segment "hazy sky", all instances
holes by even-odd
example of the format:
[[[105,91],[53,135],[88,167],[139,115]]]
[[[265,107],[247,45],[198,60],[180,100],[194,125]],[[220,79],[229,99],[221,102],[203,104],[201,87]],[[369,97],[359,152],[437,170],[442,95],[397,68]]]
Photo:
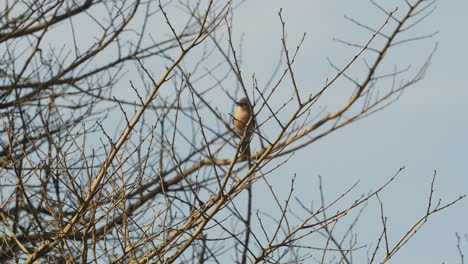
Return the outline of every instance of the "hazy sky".
[[[322,176],[328,202],[336,197],[360,179],[359,185],[347,201],[351,201],[383,184],[402,166],[406,166],[399,179],[380,195],[385,206],[391,243],[395,243],[403,233],[425,213],[428,194],[433,173],[437,170],[435,198],[446,202],[468,192],[468,117],[468,88],[466,78],[468,57],[466,28],[468,24],[468,0],[438,1],[438,7],[433,15],[416,27],[409,36],[418,36],[440,31],[434,38],[403,45],[385,59],[390,70],[395,64],[402,68],[411,64],[414,71],[419,67],[438,42],[438,47],[425,79],[405,92],[395,104],[384,110],[326,137],[297,153],[291,161],[272,174],[269,178],[275,190],[285,193],[294,173],[296,174],[296,195],[305,197],[316,204],[320,201],[318,193],[318,175]],[[327,57],[340,65],[352,58],[356,50],[333,41],[334,37],[364,44],[372,33],[356,27],[343,17],[347,15],[376,28],[384,21],[385,16],[367,0],[249,0],[234,10],[233,38],[238,42],[242,39],[242,69],[245,76],[256,75],[260,84],[265,83],[278,61],[281,47],[281,28],[278,16],[281,7],[286,24],[288,46],[295,48],[304,33],[308,34],[294,68],[298,83],[304,93],[322,86],[327,76],[332,76],[334,71],[327,62]],[[430,218],[426,226],[392,259],[391,263],[460,263],[456,245],[455,232],[468,233],[468,203],[466,199],[458,204]],[[360,245],[374,245],[381,229],[378,202],[372,199],[356,228]],[[256,194],[255,207],[268,210],[271,203],[260,185]],[[213,106],[224,110],[228,97],[212,98]],[[404,0],[383,1],[387,7],[404,6]],[[355,263],[365,263],[367,248],[356,255]],[[81,24],[78,34],[90,37],[86,24]],[[65,34],[72,34],[58,30],[57,42],[63,41]],[[341,82],[334,89],[349,88],[349,83]],[[333,102],[339,99],[331,96],[320,103]],[[129,74],[124,78],[137,81],[139,76]],[[130,89],[126,86],[116,93],[128,94]],[[350,71],[359,77],[359,67]],[[468,241],[463,247],[468,255]],[[158,67],[149,67],[152,71],[158,71]],[[111,125],[115,125],[115,120],[107,120]],[[228,117],[230,108],[223,115]]]
[[[292,173],[297,173],[297,194],[317,191],[317,175],[322,176],[330,200],[358,180],[361,181],[354,197],[374,189],[384,182],[402,166],[407,166],[398,181],[390,186],[381,196],[388,218],[389,238],[393,243],[425,212],[432,174],[437,170],[435,198],[448,201],[468,192],[468,117],[468,88],[466,79],[468,55],[466,45],[468,38],[465,28],[468,24],[468,1],[439,1],[435,13],[412,31],[413,36],[440,31],[433,39],[412,43],[399,48],[397,54],[386,59],[392,64],[420,66],[437,41],[438,47],[425,79],[405,92],[399,101],[382,112],[360,121],[329,136],[296,154],[295,158],[272,176],[274,186],[284,186],[289,183]],[[370,33],[356,27],[343,18],[347,15],[377,27],[385,17],[368,1],[304,0],[284,1],[264,0],[260,1],[248,1],[235,12],[235,27],[237,34],[243,33],[243,62],[245,75],[254,74],[265,78],[277,62],[280,46],[280,28],[278,12],[282,7],[288,33],[288,43],[294,48],[304,32],[308,34],[295,68],[297,77],[304,89],[322,84],[325,78],[333,73],[327,62],[326,57],[342,62],[351,57],[356,51],[333,41],[333,36],[362,43]],[[411,241],[392,259],[391,263],[460,263],[456,245],[455,232],[468,233],[468,203],[466,199],[453,207],[433,217]],[[381,229],[377,202],[373,201],[368,206],[356,231],[361,242],[374,238],[374,244]],[[392,6],[401,1],[388,1],[388,7]],[[468,243],[464,243],[464,250],[468,254]],[[311,196],[318,203],[318,193]]]

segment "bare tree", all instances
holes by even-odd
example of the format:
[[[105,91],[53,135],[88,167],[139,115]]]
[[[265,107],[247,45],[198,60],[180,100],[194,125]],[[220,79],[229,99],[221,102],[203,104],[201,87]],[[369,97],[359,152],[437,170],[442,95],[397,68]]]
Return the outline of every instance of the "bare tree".
[[[429,191],[427,210],[395,244],[389,242],[384,207],[378,195],[397,178],[402,169],[371,193],[355,197],[354,185],[341,194],[330,194],[319,188],[323,199],[317,209],[307,205],[305,196],[294,194],[294,177],[284,202],[269,182],[269,175],[292,158],[292,153],[301,150],[333,132],[386,107],[397,100],[404,90],[422,80],[431,61],[432,51],[416,72],[404,67],[385,73],[380,67],[396,46],[428,38],[433,34],[419,36],[411,30],[435,10],[435,1],[402,1],[398,10],[388,10],[371,0],[371,4],[383,13],[380,25],[365,25],[352,18],[347,17],[354,25],[370,32],[367,40],[339,41],[358,50],[344,65],[329,64],[337,71],[319,87],[299,87],[294,68],[305,37],[305,33],[292,48],[287,44],[285,18],[279,10],[282,53],[276,69],[264,86],[259,84],[255,76],[245,76],[242,70],[241,57],[232,32],[232,18],[239,3],[232,1],[202,1],[8,0],[1,3],[0,28],[0,102],[1,122],[0,181],[1,191],[0,220],[0,258],[1,262],[104,263],[224,263],[228,261],[239,263],[279,262],[294,263],[307,261],[353,263],[353,252],[363,247],[351,234],[360,214],[350,222],[348,232],[336,234],[335,226],[353,212],[362,212],[367,202],[373,200],[380,202],[382,231],[373,247],[367,247],[370,262],[384,263],[397,253],[431,216],[459,201],[464,195],[446,203],[434,202],[434,180]],[[248,122],[256,126],[247,156],[240,148],[247,135],[240,136],[232,130],[232,117],[213,106],[212,98],[232,99],[249,98],[254,115]],[[317,107],[323,94],[334,89],[338,80],[347,80],[354,90],[341,103],[326,110]],[[271,215],[254,207],[252,185],[266,184],[279,213]],[[367,68],[352,77],[348,69],[363,61]],[[273,100],[279,93],[284,98],[279,104]],[[326,203],[325,195],[335,199]]]

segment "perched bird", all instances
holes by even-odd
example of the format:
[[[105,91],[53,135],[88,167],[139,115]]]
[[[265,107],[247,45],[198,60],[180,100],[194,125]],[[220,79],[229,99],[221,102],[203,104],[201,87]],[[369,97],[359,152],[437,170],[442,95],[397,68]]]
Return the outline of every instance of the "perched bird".
[[[233,121],[234,129],[237,135],[243,140],[240,147],[240,153],[244,153],[245,156],[250,154],[249,144],[254,132],[255,126],[255,121],[253,118],[253,110],[251,105],[248,99],[244,97],[235,104],[237,105],[233,116]]]

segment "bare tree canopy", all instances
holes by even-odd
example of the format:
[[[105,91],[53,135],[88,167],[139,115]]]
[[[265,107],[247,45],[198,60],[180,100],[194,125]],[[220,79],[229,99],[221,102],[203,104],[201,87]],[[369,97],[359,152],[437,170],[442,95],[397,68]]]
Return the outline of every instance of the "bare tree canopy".
[[[295,67],[308,36],[288,36],[287,17],[278,9],[278,32],[281,49],[277,64],[267,80],[243,73],[241,37],[233,34],[236,23],[236,9],[250,1],[223,1],[27,0],[7,0],[0,3],[0,145],[0,263],[45,263],[352,263],[355,250],[367,252],[368,263],[385,263],[395,255],[433,215],[465,198],[456,194],[446,201],[434,196],[436,173],[427,191],[427,205],[420,217],[397,239],[389,239],[384,205],[379,195],[399,177],[403,167],[371,192],[357,196],[353,192],[357,183],[342,193],[328,193],[321,184],[313,192],[319,192],[322,200],[311,204],[309,194],[295,193],[295,172],[291,173],[290,186],[281,186],[286,195],[280,195],[270,180],[279,168],[295,158],[294,153],[303,151],[325,136],[383,109],[399,99],[403,92],[424,78],[436,48],[427,51],[427,60],[414,63],[419,68],[397,65],[390,73],[383,65],[396,49],[412,49],[411,43],[430,40],[435,33],[421,35],[414,29],[434,13],[436,1],[418,0],[400,0],[397,8],[389,9],[372,0],[368,2],[382,15],[379,24],[366,25],[357,18],[346,16],[347,22],[368,33],[366,39],[334,40],[356,50],[354,55],[340,62],[328,61],[335,73],[321,83],[306,83],[297,77]],[[351,234],[366,204],[371,200],[379,203],[381,218],[375,222],[382,230],[373,241],[360,241]],[[277,211],[273,214],[253,204],[255,200],[267,199]],[[269,198],[254,196],[256,185],[267,186]],[[334,230],[341,221],[347,223],[344,231]],[[330,94],[338,98],[329,104],[324,97]],[[226,105],[225,109],[218,109],[219,101]]]

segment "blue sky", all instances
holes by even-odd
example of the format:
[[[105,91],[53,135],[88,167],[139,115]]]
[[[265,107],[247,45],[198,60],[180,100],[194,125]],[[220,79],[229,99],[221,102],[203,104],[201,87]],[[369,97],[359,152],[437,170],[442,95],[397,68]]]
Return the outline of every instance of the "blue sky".
[[[468,88],[466,78],[468,55],[466,45],[468,38],[464,28],[468,23],[468,1],[439,1],[435,13],[412,31],[413,36],[440,31],[433,39],[408,44],[399,48],[395,55],[387,58],[393,64],[412,64],[414,68],[421,64],[437,41],[438,47],[425,79],[405,92],[399,101],[385,110],[328,136],[296,154],[290,162],[272,176],[274,186],[284,186],[289,183],[293,172],[297,174],[296,194],[318,202],[317,176],[321,174],[330,199],[360,179],[356,195],[372,190],[384,182],[402,166],[406,167],[398,181],[381,195],[389,221],[390,241],[395,242],[424,212],[433,172],[437,170],[435,197],[446,202],[468,192],[467,162],[468,152],[468,103]],[[243,63],[245,76],[255,73],[259,80],[266,78],[277,61],[280,48],[280,26],[277,12],[282,8],[288,34],[288,43],[294,48],[305,31],[307,36],[295,68],[299,81],[304,89],[324,82],[325,77],[333,73],[325,58],[329,57],[340,62],[350,58],[356,51],[333,41],[333,37],[363,42],[370,33],[356,28],[343,18],[347,15],[373,26],[379,25],[385,17],[368,1],[284,1],[264,0],[248,2],[235,11],[235,29],[238,37],[243,33]],[[455,232],[467,233],[468,203],[466,199],[430,219],[428,224],[389,263],[460,263],[457,251]],[[379,214],[377,202],[373,201],[368,206],[357,229],[361,243],[371,238],[375,241],[381,227],[376,225]],[[404,1],[389,1],[387,7],[391,6]],[[468,243],[464,251],[468,254]],[[262,201],[257,206],[262,207]]]
[[[433,172],[437,170],[435,197],[446,202],[468,192],[467,162],[468,152],[468,116],[466,69],[468,36],[465,28],[468,23],[468,1],[438,1],[438,7],[434,14],[415,28],[411,36],[439,32],[434,38],[401,46],[387,58],[387,67],[411,65],[414,70],[420,65],[438,42],[438,47],[425,79],[406,91],[397,102],[385,110],[353,124],[330,135],[296,153],[293,159],[269,176],[274,189],[285,199],[292,176],[296,174],[296,195],[306,202],[319,204],[318,175],[322,176],[327,199],[331,200],[359,180],[359,185],[347,201],[352,201],[361,195],[375,189],[386,181],[402,166],[406,167],[398,179],[380,196],[385,205],[385,212],[388,217],[390,241],[394,243],[424,212]],[[376,28],[386,17],[368,1],[360,0],[347,1],[327,0],[252,0],[244,3],[234,10],[233,39],[238,44],[242,39],[242,71],[247,78],[255,74],[260,84],[264,84],[278,61],[281,47],[281,30],[278,13],[281,7],[286,22],[287,42],[291,48],[295,48],[305,31],[307,36],[294,68],[299,85],[303,92],[319,88],[334,71],[328,64],[327,57],[340,65],[352,58],[356,50],[333,41],[333,37],[363,43],[371,36],[369,32],[355,27],[343,17],[347,15]],[[459,256],[457,252],[455,232],[468,233],[468,204],[467,199],[431,218],[426,226],[392,259],[391,263],[459,263]],[[378,203],[374,199],[368,205],[356,229],[361,245],[375,243],[381,229]],[[114,90],[115,95],[129,97],[128,79],[137,83],[140,78],[135,73],[134,69],[128,69],[129,73],[122,80],[122,85]],[[262,185],[257,187],[255,207],[269,210],[272,202]],[[227,111],[222,113],[228,121],[230,109],[226,109],[226,103],[233,104],[223,93],[214,91],[213,106]],[[164,69],[157,57],[144,62],[155,77]],[[57,35],[51,35],[56,44],[65,44],[66,29],[58,27]],[[318,103],[335,105],[341,98],[335,92]],[[359,251],[354,259],[356,263],[366,262],[366,251]],[[155,34],[168,30],[155,23],[148,32]],[[405,4],[403,0],[385,1],[387,8]],[[84,43],[88,26],[82,26],[78,29]],[[335,89],[349,90],[349,83],[339,82]],[[362,66],[350,70],[358,77]],[[108,118],[109,127],[115,127],[116,120]],[[171,88],[162,90],[162,94],[171,94]],[[89,19],[80,18],[81,25],[85,25]],[[174,16],[175,11],[168,8],[169,15]],[[464,250],[468,255],[468,242]],[[345,222],[338,230],[346,227]],[[175,24],[183,22],[174,20]]]

